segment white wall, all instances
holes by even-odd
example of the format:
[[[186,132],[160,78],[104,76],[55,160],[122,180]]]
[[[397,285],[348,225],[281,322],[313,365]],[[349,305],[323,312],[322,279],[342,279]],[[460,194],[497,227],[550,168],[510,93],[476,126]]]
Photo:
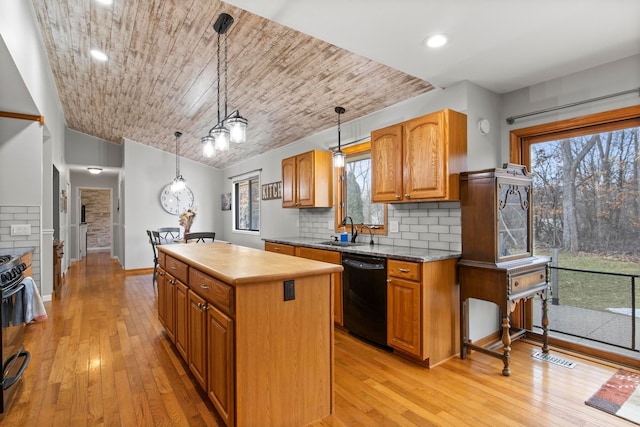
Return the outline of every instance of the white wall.
[[[153,267],[152,251],[145,231],[170,226],[179,226],[179,216],[168,214],[160,205],[159,196],[163,187],[175,178],[175,155],[129,140],[124,140],[124,203],[120,206],[124,211],[124,242],[125,246],[124,267],[128,270]],[[214,231],[218,233],[222,228],[220,196],[222,192],[221,179],[221,172],[217,169],[189,160],[182,158],[180,162],[181,172],[194,195],[194,204],[197,214],[191,231]]]
[[[15,99],[15,105],[30,106],[28,111],[13,111],[30,114],[45,116],[45,127],[33,122],[29,126],[36,125],[32,132],[18,134],[13,143],[28,146],[39,143],[39,148],[28,152],[28,159],[21,166],[27,169],[34,168],[29,174],[21,173],[21,179],[28,175],[33,184],[38,190],[38,198],[34,203],[41,208],[40,245],[42,249],[41,256],[41,291],[44,298],[49,298],[52,290],[52,259],[52,244],[50,231],[53,227],[52,220],[52,164],[56,164],[61,173],[60,180],[62,184],[68,182],[67,171],[63,156],[65,120],[34,12],[32,2],[20,0],[3,0],[0,16],[0,35],[13,64],[19,75],[14,83],[1,80],[3,85],[0,94],[4,94],[6,85],[18,85],[26,87],[28,94],[23,96],[31,99]],[[16,200],[24,198],[20,193],[24,190],[21,186],[14,185],[2,188],[2,200]],[[11,168],[11,163],[18,163],[5,155],[0,158],[0,169]],[[61,215],[61,231],[66,230],[67,220],[66,215]],[[12,111],[11,106],[3,97],[2,102],[3,110]],[[68,264],[66,254],[63,263],[63,269]],[[5,141],[0,138],[0,144],[4,145]],[[35,111],[30,109],[35,105]],[[66,236],[60,236],[63,241]]]
[[[589,103],[578,106],[524,118],[518,120],[512,125],[506,124],[506,118],[510,116],[519,115],[568,104],[633,89],[638,89],[640,85],[640,54],[587,70],[544,82],[506,94],[502,97],[503,109],[501,121],[503,129],[502,136],[502,161],[509,161],[509,131],[596,113],[640,104],[640,98],[637,92],[626,95]]]
[[[65,137],[65,155],[66,163],[70,165],[80,165],[121,168],[123,164],[123,145],[114,143],[86,134],[72,130],[66,128]]]

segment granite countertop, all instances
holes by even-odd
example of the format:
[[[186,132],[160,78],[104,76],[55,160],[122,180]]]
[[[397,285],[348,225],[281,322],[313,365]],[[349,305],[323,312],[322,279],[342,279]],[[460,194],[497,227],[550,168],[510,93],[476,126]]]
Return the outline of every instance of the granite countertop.
[[[420,262],[434,261],[455,258],[460,258],[461,253],[452,251],[405,247],[401,246],[383,245],[377,245],[371,246],[367,243],[359,243],[354,246],[328,245],[319,243],[329,241],[330,239],[290,237],[286,238],[263,238],[262,240],[266,242],[299,246],[357,254],[386,257],[386,258]]]
[[[20,247],[16,248],[6,248],[0,249],[0,255],[10,255],[16,257],[21,257],[27,254],[28,253],[33,252],[35,251],[35,247]]]

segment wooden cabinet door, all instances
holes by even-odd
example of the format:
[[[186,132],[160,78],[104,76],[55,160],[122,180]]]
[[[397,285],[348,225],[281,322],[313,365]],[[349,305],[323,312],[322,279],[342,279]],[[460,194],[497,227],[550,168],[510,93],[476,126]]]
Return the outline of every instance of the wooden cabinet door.
[[[291,157],[282,160],[282,207],[295,207],[297,199],[296,186],[297,186],[296,173],[296,157]]]
[[[177,281],[172,275],[165,273],[165,308],[164,312],[165,316],[165,330],[171,342],[175,343],[175,289]]]
[[[315,183],[314,152],[312,151],[296,156],[297,184],[297,198],[298,206],[302,206],[307,207],[315,205]]]
[[[448,175],[447,166],[447,149],[444,138],[443,125],[443,116],[442,112],[431,114],[406,122],[403,143],[403,166],[404,198],[408,200],[415,199],[444,198],[446,194],[446,183]]]
[[[209,305],[207,314],[208,322],[207,329],[208,341],[208,383],[207,394],[227,426],[234,425],[234,404],[235,400],[234,391],[234,376],[235,372],[234,353],[233,320],[213,306]]]
[[[188,319],[188,332],[189,336],[188,341],[188,364],[191,371],[204,390],[207,390],[207,347],[206,342],[207,338],[206,329],[207,325],[206,304],[205,300],[190,290],[187,295],[189,308]]]
[[[175,336],[175,345],[179,352],[186,361],[188,361],[188,316],[189,304],[187,296],[188,288],[186,285],[178,281],[175,288],[175,315],[176,319]]]
[[[402,181],[403,177],[402,166],[402,142],[403,126],[399,124],[371,132],[371,151],[372,173],[371,181],[372,189],[372,195],[371,197],[373,202],[388,202],[401,201],[403,194],[402,192],[403,188]]]
[[[387,312],[388,322],[387,341],[388,345],[392,347],[416,356],[421,357],[422,350],[421,345],[421,286],[419,282],[410,281],[394,278],[390,278],[388,282],[387,293]]]
[[[165,283],[166,279],[165,272],[162,268],[158,268],[157,273],[157,282],[158,296],[157,300],[158,310],[158,317],[162,325],[166,330],[166,287]]]

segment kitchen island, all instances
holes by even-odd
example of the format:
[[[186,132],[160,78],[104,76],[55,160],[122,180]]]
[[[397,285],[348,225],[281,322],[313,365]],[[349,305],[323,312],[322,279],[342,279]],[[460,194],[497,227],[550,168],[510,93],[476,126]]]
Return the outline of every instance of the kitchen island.
[[[301,426],[333,413],[333,273],[342,271],[342,266],[305,259],[286,256],[231,244],[215,243],[159,245],[158,302],[159,317],[169,337],[227,425],[250,426]]]

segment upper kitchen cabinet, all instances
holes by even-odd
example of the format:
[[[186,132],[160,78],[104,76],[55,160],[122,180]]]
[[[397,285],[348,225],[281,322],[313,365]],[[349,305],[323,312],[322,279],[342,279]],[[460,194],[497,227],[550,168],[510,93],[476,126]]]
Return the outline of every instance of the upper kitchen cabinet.
[[[314,150],[289,158],[283,159],[282,164],[282,208],[332,207],[333,203],[332,180],[332,153],[328,151]]]
[[[459,200],[459,174],[467,168],[467,115],[448,109],[430,114],[371,132],[372,184],[372,201],[386,203],[420,201]]]

